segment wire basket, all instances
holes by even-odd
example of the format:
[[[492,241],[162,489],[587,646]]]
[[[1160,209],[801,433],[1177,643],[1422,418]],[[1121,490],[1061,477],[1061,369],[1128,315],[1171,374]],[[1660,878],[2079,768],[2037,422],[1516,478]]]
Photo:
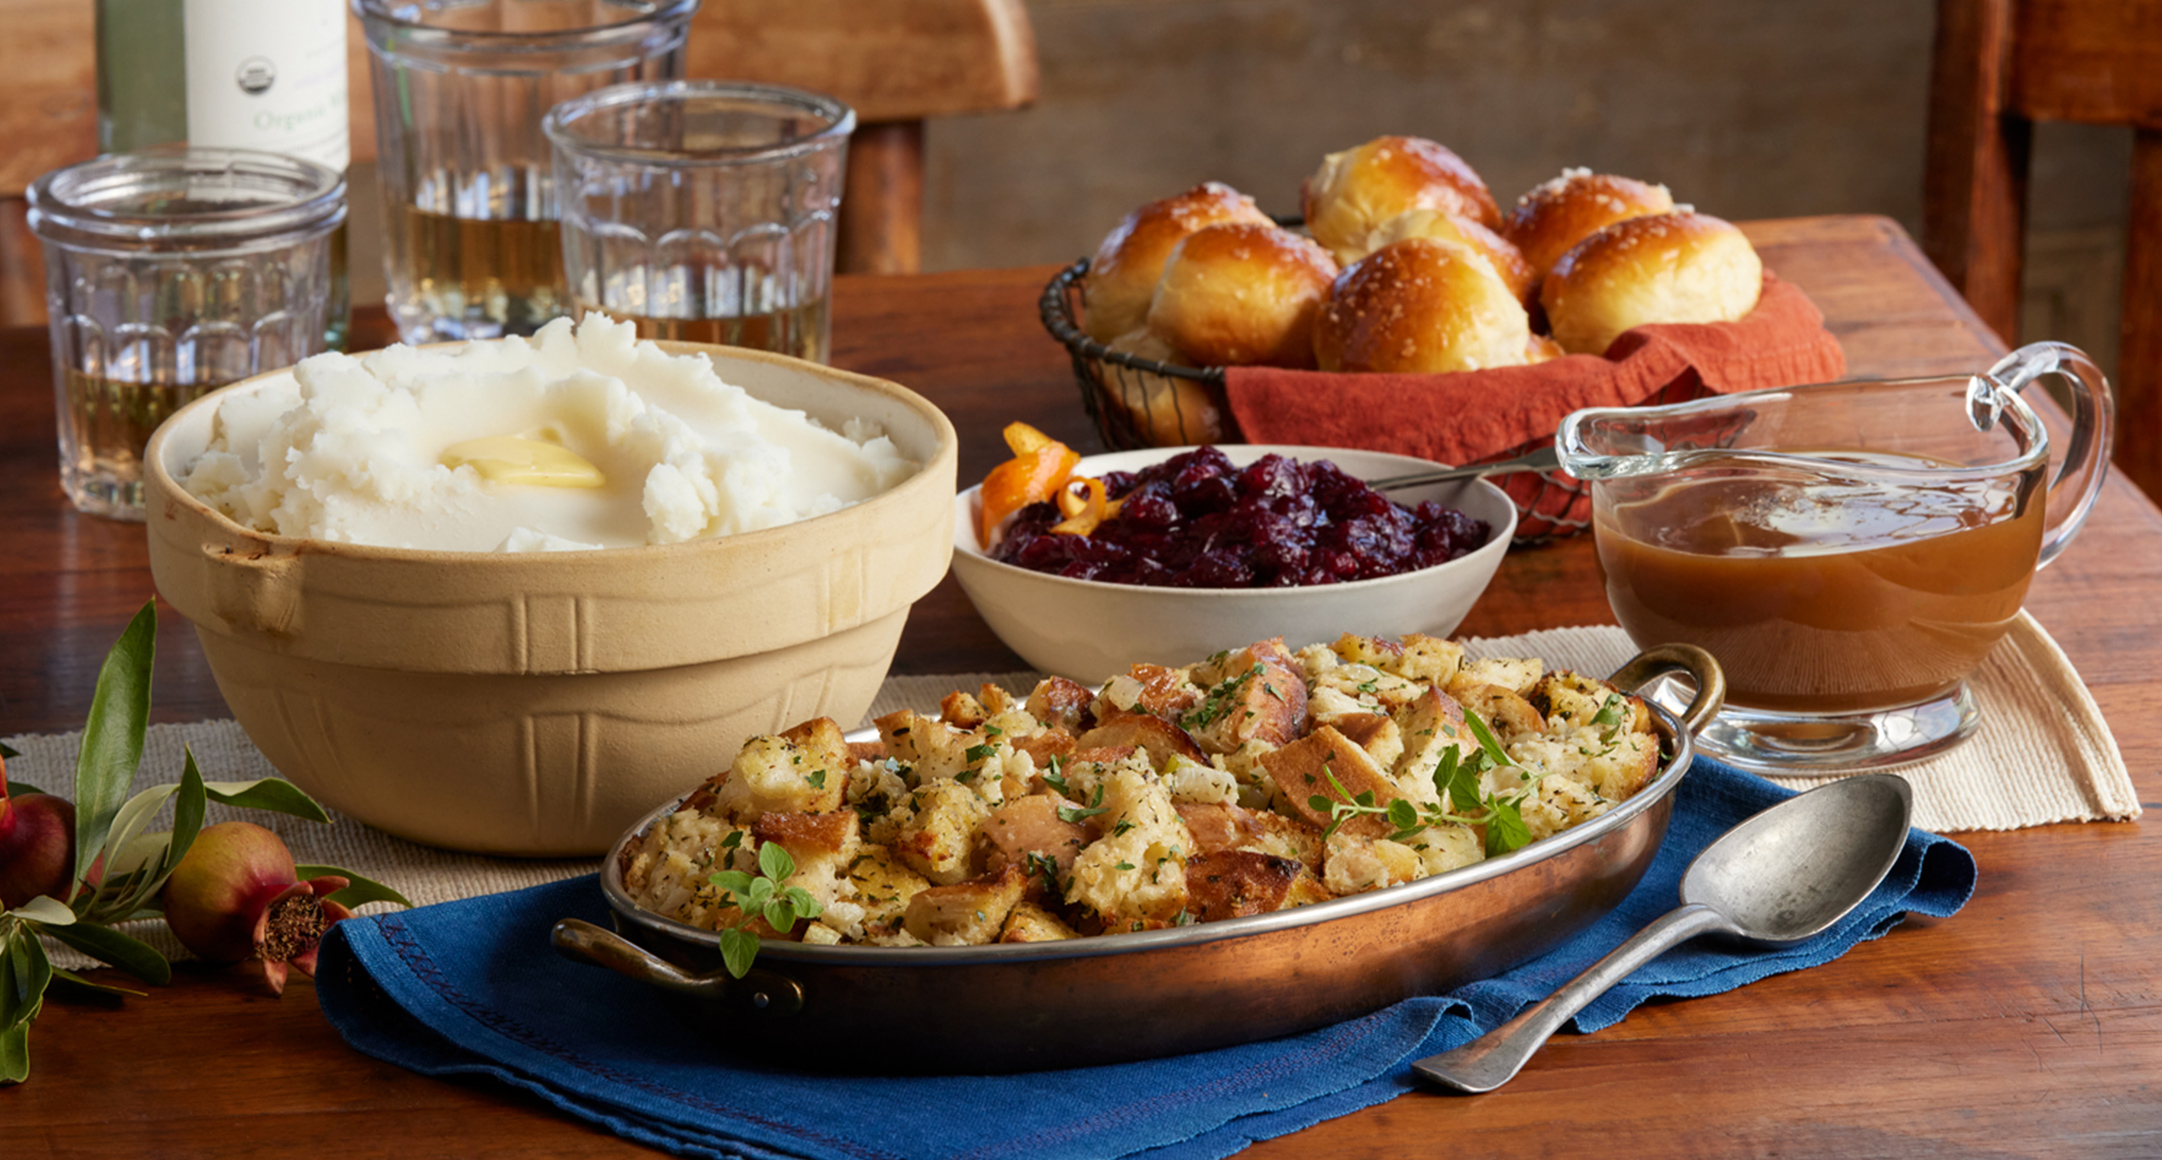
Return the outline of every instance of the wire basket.
[[[1090,261],[1085,257],[1060,270],[1045,287],[1038,304],[1042,323],[1070,354],[1085,410],[1106,445],[1114,450],[1245,441],[1228,406],[1224,367],[1184,367],[1112,349],[1081,331],[1082,286]],[[1590,525],[1589,486],[1558,470],[1538,473],[1522,472],[1491,477],[1512,499],[1520,515],[1514,544],[1534,544],[1578,534]],[[1648,405],[1686,400],[1707,394],[1691,373],[1644,402]],[[1500,451],[1477,462],[1498,462],[1534,451],[1542,440]]]

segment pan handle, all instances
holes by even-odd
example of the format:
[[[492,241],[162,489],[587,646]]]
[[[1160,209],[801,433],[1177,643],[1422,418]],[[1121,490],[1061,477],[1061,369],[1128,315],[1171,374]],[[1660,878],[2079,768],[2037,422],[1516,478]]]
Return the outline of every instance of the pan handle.
[[[743,1006],[762,1015],[794,1015],[803,1008],[803,990],[795,980],[767,971],[754,969],[738,981],[722,970],[703,973],[687,972],[616,933],[581,919],[567,918],[556,923],[550,935],[553,946],[565,958],[607,968],[649,985],[710,1001]]]
[[[1684,726],[1692,736],[1700,731],[1721,708],[1726,694],[1726,682],[1718,662],[1708,651],[1693,645],[1670,643],[1645,649],[1613,673],[1609,679],[1613,684],[1636,694],[1658,677],[1677,672],[1689,677],[1696,686],[1696,693],[1681,718]]]

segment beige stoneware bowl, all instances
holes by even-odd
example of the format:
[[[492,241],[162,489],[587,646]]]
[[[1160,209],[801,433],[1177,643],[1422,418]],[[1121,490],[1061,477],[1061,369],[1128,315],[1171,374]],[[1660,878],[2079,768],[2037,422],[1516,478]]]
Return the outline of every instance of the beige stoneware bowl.
[[[951,557],[957,447],[952,423],[928,401],[897,384],[765,353],[664,342],[667,350],[708,354],[723,380],[836,426],[851,416],[877,421],[921,470],[886,493],[834,513],[770,530],[680,544],[590,551],[507,554],[388,549],[261,534],[244,529],[186,493],[175,480],[207,444],[220,401],[290,375],[280,371],[223,388],[179,411],[154,434],[145,456],[150,559],[157,591],[195,626],[211,670],[235,718],[278,770],[332,808],[405,839],[462,850],[536,857],[601,853],[641,815],[724,766],[745,738],[825,715],[852,727],[868,708],[889,667],[910,606],[939,582]]]
[[[981,488],[972,487],[955,498],[953,573],[977,610],[1002,641],[1034,668],[1095,685],[1139,663],[1180,664],[1278,635],[1292,648],[1335,640],[1343,632],[1396,637],[1415,632],[1444,636],[1460,623],[1497,571],[1516,527],[1516,508],[1505,493],[1485,480],[1461,480],[1392,492],[1391,498],[1410,507],[1431,499],[1489,523],[1491,537],[1482,547],[1444,564],[1387,577],[1323,586],[1257,589],[1173,589],[1081,580],[1039,573],[996,561],[986,554],[977,532]],[[1373,480],[1439,467],[1432,461],[1373,451],[1294,446],[1224,445],[1219,448],[1232,463],[1243,467],[1272,452],[1305,462],[1328,459],[1354,478]],[[1080,475],[1139,470],[1192,448],[1157,448],[1085,457],[1075,470]]]

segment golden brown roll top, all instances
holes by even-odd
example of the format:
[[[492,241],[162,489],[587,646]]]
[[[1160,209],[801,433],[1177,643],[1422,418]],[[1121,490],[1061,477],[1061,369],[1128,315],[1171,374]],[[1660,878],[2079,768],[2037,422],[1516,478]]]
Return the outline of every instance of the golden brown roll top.
[[[1408,238],[1380,249],[1342,272],[1315,326],[1313,341],[1320,368],[1328,371],[1433,373],[1525,364],[1535,349],[1526,310],[1482,255],[1466,245],[1429,238]]]
[[[1310,339],[1314,319],[1338,270],[1330,255],[1311,240],[1274,225],[1240,222],[1207,227],[1191,234],[1176,246],[1159,282],[1147,317],[1148,328],[1171,345],[1185,363],[1201,366],[1260,365],[1310,369],[1315,364]]]
[[[1360,257],[1406,238],[1423,237],[1466,245],[1486,258],[1502,280],[1520,300],[1529,303],[1536,295],[1538,281],[1533,268],[1516,247],[1494,231],[1477,223],[1440,210],[1420,209],[1397,215],[1373,232],[1362,249]]]
[[[1107,343],[1144,324],[1155,288],[1173,248],[1188,235],[1207,226],[1234,221],[1265,223],[1271,222],[1251,198],[1222,183],[1206,182],[1178,195],[1149,203],[1130,212],[1103,240],[1091,262],[1083,290],[1083,330],[1098,341]]]
[[[1546,278],[1540,293],[1553,337],[1569,352],[1603,355],[1616,337],[1633,327],[1648,323],[1701,323],[1739,320],[1755,308],[1762,284],[1762,263],[1741,230],[1722,219],[1686,210],[1623,220],[1603,227],[1566,252]]]
[[[1583,239],[1609,224],[1631,218],[1671,212],[1676,206],[1666,187],[1616,175],[1596,174],[1584,168],[1571,168],[1527,192],[1517,201],[1500,232],[1516,246],[1541,280],[1565,253]]]
[[[1302,188],[1302,205],[1308,230],[1341,259],[1362,254],[1368,235],[1398,215],[1413,209],[1438,209],[1496,230],[1502,225],[1499,209],[1482,179],[1457,154],[1435,142],[1418,137],[1382,136],[1353,149],[1328,155]]]

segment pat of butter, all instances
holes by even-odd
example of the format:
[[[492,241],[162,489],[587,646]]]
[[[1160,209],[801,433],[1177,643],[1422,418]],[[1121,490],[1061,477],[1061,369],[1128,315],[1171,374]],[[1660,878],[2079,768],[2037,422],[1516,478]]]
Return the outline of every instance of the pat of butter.
[[[606,482],[598,466],[560,444],[518,436],[486,436],[453,444],[443,450],[440,461],[446,467],[470,466],[485,479],[495,483],[568,488],[601,488]]]

